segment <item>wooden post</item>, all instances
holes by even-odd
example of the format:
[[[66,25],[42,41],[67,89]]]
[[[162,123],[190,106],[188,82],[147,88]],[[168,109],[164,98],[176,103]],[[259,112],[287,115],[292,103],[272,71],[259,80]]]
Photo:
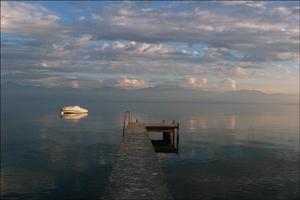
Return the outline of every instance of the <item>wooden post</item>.
[[[179,151],[179,122],[177,122],[177,145],[176,143],[177,147],[177,154]]]
[[[173,144],[175,148],[175,127],[173,130]],[[175,120],[173,120],[173,124],[175,124]]]
[[[171,145],[172,144],[171,141],[172,143],[172,139],[171,136],[172,138],[172,133],[168,131],[164,131],[163,134],[163,141],[165,145]]]
[[[172,145],[175,146],[175,129],[173,129],[172,134]]]

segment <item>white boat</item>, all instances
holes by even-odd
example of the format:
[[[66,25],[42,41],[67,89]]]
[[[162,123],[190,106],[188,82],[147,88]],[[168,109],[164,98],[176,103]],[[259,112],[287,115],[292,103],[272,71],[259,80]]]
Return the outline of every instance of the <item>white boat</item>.
[[[88,113],[88,110],[80,107],[77,105],[75,106],[69,106],[61,108],[61,115],[68,114],[75,114]]]

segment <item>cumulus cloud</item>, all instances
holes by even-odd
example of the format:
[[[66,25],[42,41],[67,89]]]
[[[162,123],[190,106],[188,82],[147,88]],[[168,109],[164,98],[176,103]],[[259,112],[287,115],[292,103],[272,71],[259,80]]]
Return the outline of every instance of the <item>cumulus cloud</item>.
[[[62,84],[61,83],[64,78],[58,77],[47,77],[45,78],[41,78],[24,81],[18,81],[22,84],[26,84],[24,85],[28,84],[36,86],[40,86],[48,88],[58,88],[62,86]]]
[[[221,67],[223,66],[216,68],[216,69],[221,77],[226,77],[230,76],[231,77],[235,76],[236,77],[240,77],[253,76],[255,71],[252,69],[244,68],[239,66],[235,66],[230,64],[229,67]]]
[[[80,88],[80,84],[79,81],[73,80],[75,81],[71,81],[70,84],[71,88],[75,89],[79,89]]]
[[[62,88],[83,89],[100,88],[105,87],[109,87],[130,90],[135,90],[139,89],[148,88],[149,86],[145,81],[141,79],[137,79],[130,77],[122,76],[114,78],[110,78],[102,79],[96,76],[92,78],[83,77],[79,74],[75,75],[64,75],[63,73],[54,75],[47,76],[47,72],[44,77],[40,78],[34,78],[22,80],[18,80],[17,83],[23,85],[31,85],[40,87],[53,88]]]
[[[247,1],[222,1],[222,4],[234,6],[240,6],[242,5],[252,7],[265,9],[266,8],[265,6],[265,2],[248,1]]]
[[[74,76],[55,76],[51,75],[53,76],[46,76],[42,78],[35,78],[23,80],[19,80],[16,82],[22,85],[30,85],[39,87],[52,88],[65,88],[78,89],[82,89],[99,88],[103,86],[103,80],[98,78],[90,79]]]
[[[48,68],[49,66],[46,61],[42,61],[40,64],[40,66],[44,68]]]
[[[237,81],[234,80],[230,78],[226,78],[224,81],[227,85],[229,89],[234,90],[238,89],[237,88]]]
[[[249,50],[259,46],[269,46],[275,44],[279,44],[292,47],[292,39],[297,37],[298,32],[295,26],[297,26],[297,15],[292,16],[288,15],[281,16],[278,7],[269,6],[267,10],[261,11],[257,11],[257,7],[264,7],[261,3],[246,2],[241,4],[241,11],[239,15],[232,13],[232,9],[238,9],[234,7],[226,10],[221,15],[213,10],[203,10],[198,7],[192,11],[166,12],[160,9],[155,9],[149,12],[145,12],[141,10],[136,10],[127,6],[120,6],[105,8],[97,13],[103,17],[103,26],[110,27],[105,31],[100,33],[97,37],[112,39],[122,38],[128,40],[147,41],[151,42],[164,41],[174,41],[192,43],[190,44],[202,42],[218,48],[234,48],[245,51]],[[244,18],[243,7],[246,7],[251,17]],[[295,33],[282,32],[282,27],[288,27],[287,30],[295,30]],[[292,10],[288,7],[283,7],[287,10]],[[215,6],[219,6],[216,2]]]
[[[258,79],[268,75],[268,79],[274,78],[273,68],[276,62],[291,68],[299,63],[299,5],[293,3],[275,2],[232,1],[220,2],[178,2],[168,5],[168,10],[164,5],[153,8],[139,2],[123,3],[111,5],[96,6],[92,9],[73,12],[73,19],[66,13],[60,13],[49,8],[47,4],[31,2],[11,2],[3,1],[1,5],[1,32],[6,34],[1,39],[1,68],[7,71],[22,71],[23,79],[27,79],[34,74],[35,84],[41,83],[77,88],[93,87],[105,84],[121,88],[141,88],[149,86],[140,76],[147,77],[147,82],[155,81],[161,83],[183,77],[188,77],[182,84],[186,87],[212,89],[222,88],[226,85],[228,89],[237,89],[237,79],[240,87],[243,83],[238,79]],[[86,73],[90,76],[97,74],[104,77],[101,83],[89,84],[87,82],[95,83],[93,78],[74,80],[67,77],[69,72]],[[49,76],[55,73],[64,73],[67,85],[63,84],[63,78],[54,78],[44,79],[44,75],[33,70],[46,70]],[[113,81],[105,79],[106,75],[112,77]],[[13,75],[7,72],[4,78]],[[66,17],[72,23],[65,23]],[[124,74],[129,77],[119,78]],[[295,73],[289,73],[297,78]]]
[[[89,34],[85,34],[81,36],[74,41],[74,44],[77,46],[83,46],[87,44],[92,38],[92,35]]]
[[[203,90],[216,91],[226,91],[237,90],[237,81],[231,78],[227,77],[224,78],[220,80],[213,80],[209,82],[208,83],[208,79],[206,77],[200,78],[202,77],[191,76],[186,77],[188,78],[183,79],[180,85],[184,88],[195,89]]]
[[[248,75],[247,69],[245,69],[240,67],[236,67],[233,69],[233,73],[236,75],[240,76],[244,76]]]
[[[203,49],[204,53],[203,57],[200,59],[204,62],[214,62],[226,60],[227,61],[231,61],[235,59],[234,55],[231,53],[229,49],[225,48],[215,48],[207,47]]]
[[[208,82],[207,78],[203,77],[205,78],[199,78],[194,76],[190,76],[188,77],[183,81],[182,86],[188,88],[192,88],[203,89],[207,88]]]
[[[115,87],[125,89],[139,89],[148,87],[144,81],[142,80],[135,79],[126,77],[119,77],[121,78],[117,79],[115,84],[114,85]]]
[[[33,36],[45,38],[50,35],[54,32],[59,30],[62,27],[57,23],[60,18],[58,15],[37,3],[12,2],[6,1],[1,1],[1,32],[7,33],[24,36]]]
[[[151,55],[155,54],[158,56],[164,54],[164,55],[168,54],[172,54],[181,53],[181,51],[173,47],[161,44],[140,43],[135,42],[135,41],[124,42],[118,41],[116,41],[110,44],[108,43],[103,43],[99,50],[101,50],[101,53],[105,53],[115,51],[115,53],[133,54],[136,55],[136,54]],[[197,53],[196,52],[191,52],[188,54],[192,55]],[[185,54],[186,52],[182,53]]]
[[[85,16],[80,16],[79,18],[78,16],[78,21],[84,21],[86,19]]]

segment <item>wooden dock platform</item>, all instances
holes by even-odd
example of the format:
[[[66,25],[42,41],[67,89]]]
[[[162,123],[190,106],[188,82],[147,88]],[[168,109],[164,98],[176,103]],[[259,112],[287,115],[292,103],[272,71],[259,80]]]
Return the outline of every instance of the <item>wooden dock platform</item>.
[[[125,130],[119,150],[113,162],[113,166],[111,174],[102,199],[105,200],[171,200],[173,199],[167,187],[165,180],[164,175],[157,158],[155,152],[148,134],[148,131],[152,131],[173,130],[179,127],[174,124],[165,124],[165,129],[163,124],[129,123]]]

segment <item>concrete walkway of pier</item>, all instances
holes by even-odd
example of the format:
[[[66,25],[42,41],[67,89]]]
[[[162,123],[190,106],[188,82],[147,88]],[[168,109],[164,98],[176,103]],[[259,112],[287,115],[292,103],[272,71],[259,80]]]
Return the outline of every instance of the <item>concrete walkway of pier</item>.
[[[113,162],[113,168],[106,188],[103,196],[103,200],[171,200],[173,199],[168,190],[166,183],[164,179],[164,175],[161,168],[148,135],[145,124],[139,123],[129,123],[126,129],[125,134],[122,140],[120,148]]]

